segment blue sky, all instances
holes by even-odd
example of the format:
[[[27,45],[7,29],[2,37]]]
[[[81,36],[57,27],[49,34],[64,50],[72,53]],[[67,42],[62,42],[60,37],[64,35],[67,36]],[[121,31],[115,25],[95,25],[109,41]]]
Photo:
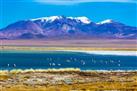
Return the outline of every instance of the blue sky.
[[[75,16],[73,17],[80,16],[86,16],[94,22],[98,22],[107,19],[111,19],[133,26],[137,26],[137,5],[136,7],[137,1],[135,0],[0,0],[0,28],[2,28],[14,22],[21,20],[35,18],[47,16],[61,15],[68,16]]]

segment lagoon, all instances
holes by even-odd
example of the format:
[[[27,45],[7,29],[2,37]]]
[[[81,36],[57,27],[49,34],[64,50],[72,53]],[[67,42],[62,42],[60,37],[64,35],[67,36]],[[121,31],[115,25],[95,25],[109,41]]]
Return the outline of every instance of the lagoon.
[[[21,69],[49,69],[56,68],[54,69],[65,68],[79,68],[82,70],[137,70],[137,56],[133,55],[134,56],[122,55],[106,55],[87,53],[81,52],[63,51],[56,51],[38,52],[34,52],[16,51],[12,51],[8,52],[2,51],[0,55],[0,70],[4,70]]]

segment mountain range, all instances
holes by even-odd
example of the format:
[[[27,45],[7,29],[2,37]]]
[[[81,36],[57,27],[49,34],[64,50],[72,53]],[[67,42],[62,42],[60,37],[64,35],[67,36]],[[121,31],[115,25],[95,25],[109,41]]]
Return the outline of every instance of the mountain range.
[[[137,27],[132,27],[116,21],[109,19],[102,21],[98,23],[93,22],[89,19],[86,17],[74,17],[56,16],[52,16],[48,17],[45,17],[33,19],[24,20],[18,21],[14,23],[9,25],[6,27],[2,29],[0,29],[0,39],[71,39],[76,38],[80,39],[93,38],[100,38],[111,39],[109,38],[116,39],[136,39],[137,37]]]

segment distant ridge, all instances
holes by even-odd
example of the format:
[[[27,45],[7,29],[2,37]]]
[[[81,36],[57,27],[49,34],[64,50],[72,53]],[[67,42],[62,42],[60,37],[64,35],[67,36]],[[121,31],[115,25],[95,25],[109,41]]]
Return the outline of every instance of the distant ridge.
[[[74,17],[56,16],[51,16],[49,17],[45,17],[33,19],[19,21],[9,25],[6,27],[0,30],[0,39],[43,39],[41,38],[48,39],[59,39],[57,38],[66,39],[64,38],[70,39],[77,38],[81,39],[86,38],[101,38],[110,39],[108,38],[117,39],[136,39],[137,37],[137,27],[132,27],[110,19],[105,20],[98,23],[95,23],[91,21],[91,20],[84,16],[80,17]]]

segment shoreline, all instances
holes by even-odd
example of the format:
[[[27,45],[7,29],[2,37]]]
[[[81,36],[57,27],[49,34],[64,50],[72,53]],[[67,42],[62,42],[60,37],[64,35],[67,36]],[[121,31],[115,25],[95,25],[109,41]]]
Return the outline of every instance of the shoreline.
[[[114,55],[119,56],[137,56],[137,51],[109,51],[103,50],[93,51],[89,51],[75,50],[67,50],[63,52],[78,52],[90,54],[103,55],[113,55],[116,56]],[[61,50],[60,49],[60,51],[61,51]]]
[[[55,69],[57,68],[43,69],[35,69],[31,68],[29,69],[17,69],[7,70],[9,69],[0,70],[0,74],[2,72],[14,72],[21,73],[24,72],[22,73],[27,72],[137,72],[137,70],[82,70],[78,68],[59,68]]]
[[[72,50],[66,49],[68,50],[62,49],[54,49],[40,50],[33,48],[34,49],[25,50],[27,49],[22,50],[24,49],[3,49],[5,50],[0,49],[1,53],[39,53],[54,52],[66,52],[81,53],[93,54],[98,55],[107,55],[122,56],[137,56],[137,51],[129,51],[123,50],[125,51],[120,50],[122,51],[118,50],[89,50],[91,51],[87,50]]]

